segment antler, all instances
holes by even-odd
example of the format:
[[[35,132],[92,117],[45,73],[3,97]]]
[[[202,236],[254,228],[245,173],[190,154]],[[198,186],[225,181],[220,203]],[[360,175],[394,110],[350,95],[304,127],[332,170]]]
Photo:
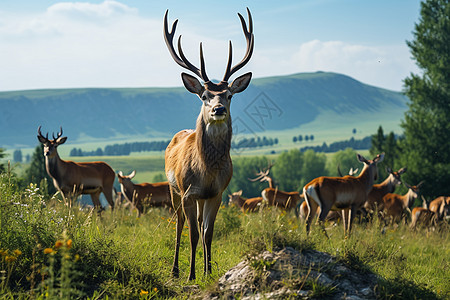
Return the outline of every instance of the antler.
[[[55,139],[54,133],[52,133],[53,139],[55,140],[62,136],[63,130],[62,132],[62,128],[60,125],[60,132],[57,133],[57,137]]]
[[[47,140],[48,142],[48,131],[45,138],[44,136],[43,136],[41,132],[41,124],[38,128],[38,135],[43,138]]]
[[[268,161],[268,165],[265,171],[260,170],[257,174],[256,172],[257,177],[253,179],[249,178],[247,179],[253,182],[260,180],[261,182],[265,180],[264,178],[268,176],[271,168],[273,167],[274,163]]]
[[[232,60],[232,43],[230,39],[229,44],[229,54],[226,72],[222,81],[228,81],[231,75],[246,65],[250,59],[252,55],[254,44],[253,26],[252,19],[250,11],[247,6],[247,11],[249,19],[249,26],[247,31],[247,26],[245,21],[242,15],[238,13],[242,26],[247,43],[247,48],[246,53],[243,59],[237,64],[231,68]]]
[[[179,36],[178,41],[178,50],[180,55],[179,57],[174,48],[173,41],[178,21],[178,19],[173,22],[172,28],[170,32],[168,30],[168,21],[167,19],[168,11],[167,9],[164,18],[164,37],[165,41],[170,53],[177,64],[178,64],[182,67],[187,69],[193,72],[205,82],[208,82],[209,80],[206,73],[202,47],[202,43],[200,43],[200,61],[201,67],[199,69],[192,64],[188,60],[185,56],[182,50],[181,43],[181,35]]]

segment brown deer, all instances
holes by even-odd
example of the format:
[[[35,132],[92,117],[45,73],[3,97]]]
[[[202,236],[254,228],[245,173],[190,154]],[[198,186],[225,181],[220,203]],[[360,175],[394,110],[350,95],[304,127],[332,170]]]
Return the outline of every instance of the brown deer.
[[[411,214],[411,207],[414,201],[418,196],[419,191],[421,186],[424,182],[423,181],[415,186],[411,186],[404,182],[403,181],[404,185],[408,188],[408,192],[404,195],[400,195],[393,193],[389,193],[385,195],[382,199],[383,202],[379,208],[383,215],[386,222],[389,217],[391,220],[391,222],[395,223],[401,219],[405,211]]]
[[[241,208],[242,212],[253,212],[257,211],[261,204],[264,198],[260,197],[250,198],[246,199],[242,198],[242,190],[240,190],[229,195],[230,202],[237,206],[237,207]]]
[[[437,214],[437,218],[438,220],[442,220],[444,219],[448,216],[450,216],[450,197],[442,196],[441,196],[431,201],[429,205],[429,209]]]
[[[387,178],[383,182],[379,184],[374,184],[366,202],[364,205],[364,207],[367,212],[374,211],[378,208],[378,209],[382,207],[383,199],[384,196],[389,193],[394,193],[396,186],[402,183],[401,179],[401,175],[405,173],[407,169],[406,167],[400,169],[396,172],[392,171],[392,169],[388,167],[386,170],[389,174]]]
[[[272,162],[264,171],[260,169],[260,172],[256,173],[257,177],[249,180],[253,182],[258,181],[262,182],[267,181],[269,185],[269,188],[265,188],[261,193],[264,202],[269,206],[275,206],[289,211],[293,209],[297,218],[298,216],[298,209],[297,205],[302,202],[302,197],[299,192],[287,192],[279,190],[273,187],[273,179],[269,175],[270,170],[274,164]]]
[[[428,206],[425,198],[422,197],[423,202],[422,203],[422,207],[414,207],[411,213],[411,226],[410,224],[411,229],[415,229],[418,225],[419,224],[427,228],[431,226],[433,227],[436,226],[437,221],[437,217],[436,213],[428,209]]]
[[[138,211],[139,216],[144,213],[145,207],[165,207],[170,209],[172,206],[170,195],[169,185],[168,182],[147,183],[135,184],[130,180],[136,175],[136,171],[132,171],[130,175],[124,175],[121,170],[118,174],[118,180],[121,186],[121,191],[125,198],[135,206]]]
[[[44,150],[45,164],[47,172],[52,179],[56,189],[60,191],[65,202],[71,205],[71,201],[68,196],[77,197],[82,194],[90,194],[91,198],[96,209],[101,209],[101,204],[99,198],[102,191],[112,210],[114,209],[113,192],[113,185],[115,178],[115,174],[112,168],[104,162],[75,162],[62,160],[58,154],[57,147],[66,142],[67,137],[62,137],[62,126],[56,138],[54,135],[52,140],[48,140],[48,132],[44,138],[41,132],[41,126],[38,127],[38,139],[44,146]]]
[[[249,29],[241,13],[239,16],[247,43],[247,48],[245,56],[239,63],[232,67],[232,45],[230,40],[228,61],[225,74],[221,82],[213,83],[207,78],[203,55],[202,45],[200,42],[200,70],[189,62],[182,51],[180,35],[178,42],[178,55],[173,44],[173,40],[178,20],[174,22],[171,31],[168,30],[167,11],[164,17],[164,38],[169,51],[176,63],[192,72],[204,81],[203,85],[194,77],[185,73],[181,74],[183,84],[188,91],[197,95],[203,103],[197,121],[195,130],[184,130],[176,133],[165,152],[165,170],[170,186],[170,190],[173,206],[177,213],[176,239],[175,254],[172,273],[175,277],[179,277],[179,269],[178,265],[180,240],[184,222],[186,217],[189,223],[191,252],[189,280],[195,279],[195,256],[199,235],[198,227],[201,232],[204,256],[204,274],[211,274],[211,248],[215,219],[221,203],[222,195],[232,176],[232,164],[230,153],[232,130],[230,107],[232,96],[245,90],[250,82],[252,74],[249,72],[235,79],[232,83],[228,84],[231,75],[246,65],[251,57],[254,45],[253,26],[251,15],[247,7],[249,19]]]
[[[384,158],[384,153],[378,155],[372,160],[368,160],[357,153],[357,157],[360,162],[364,163],[364,167],[359,176],[355,177],[349,175],[342,177],[319,177],[313,180],[304,186],[303,193],[309,209],[308,215],[306,219],[306,229],[308,234],[310,231],[310,225],[319,206],[320,209],[319,222],[325,234],[326,234],[323,222],[330,210],[343,210],[344,215],[343,219],[344,227],[344,232],[350,233],[354,217],[357,210],[363,206],[372,188],[373,184],[377,177],[377,164],[381,162]],[[344,213],[346,209],[349,213]]]

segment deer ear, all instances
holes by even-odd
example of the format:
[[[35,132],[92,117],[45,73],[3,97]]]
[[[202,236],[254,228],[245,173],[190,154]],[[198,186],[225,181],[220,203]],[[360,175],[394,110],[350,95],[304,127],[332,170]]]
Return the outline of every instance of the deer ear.
[[[190,75],[185,73],[181,73],[182,80],[185,87],[189,92],[196,94],[200,97],[203,90],[203,86],[201,84],[198,79]]]
[[[127,176],[130,178],[131,179],[136,175],[136,171],[134,169],[131,174]]]
[[[123,177],[123,172],[121,171],[118,172],[118,177],[121,178],[119,177]]]
[[[245,90],[248,86],[250,82],[252,77],[252,73],[250,72],[240,76],[233,81],[229,86],[230,91],[232,94],[239,93]]]
[[[364,163],[368,163],[367,159],[366,159],[361,155],[359,153],[357,154],[357,158],[360,162]]]
[[[68,137],[61,137],[57,139],[56,142],[59,146],[60,145],[66,142],[67,138]]]

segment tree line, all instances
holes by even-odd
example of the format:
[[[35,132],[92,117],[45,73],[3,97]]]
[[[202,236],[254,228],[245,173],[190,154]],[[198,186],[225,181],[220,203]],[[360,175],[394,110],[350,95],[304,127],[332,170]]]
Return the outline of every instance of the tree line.
[[[362,139],[354,139],[353,137],[348,140],[342,141],[334,142],[329,145],[325,142],[319,146],[307,146],[300,148],[300,151],[304,152],[308,150],[312,150],[316,152],[324,152],[328,153],[343,150],[347,148],[357,149],[361,150],[366,149],[371,149],[371,143],[372,137],[369,136]]]
[[[96,150],[92,151],[85,151],[80,148],[73,148],[68,155],[73,156],[115,156],[130,155],[131,152],[156,151],[164,151],[170,142],[170,140],[166,140],[164,141],[140,142],[127,143],[121,144],[106,145],[103,150],[101,147]]]

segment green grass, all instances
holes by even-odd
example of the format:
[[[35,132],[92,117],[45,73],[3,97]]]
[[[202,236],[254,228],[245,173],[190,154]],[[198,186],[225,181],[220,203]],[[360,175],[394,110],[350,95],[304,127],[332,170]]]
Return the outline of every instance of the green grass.
[[[0,295],[6,299],[31,299],[51,297],[62,299],[151,299],[188,299],[202,291],[213,290],[215,281],[240,261],[263,251],[289,246],[299,249],[314,249],[327,252],[361,272],[372,271],[380,277],[376,292],[380,299],[445,299],[450,297],[449,268],[448,258],[450,253],[449,226],[430,233],[423,231],[411,232],[408,227],[401,225],[397,228],[390,228],[383,233],[378,223],[355,225],[353,235],[345,240],[341,226],[328,229],[329,241],[315,225],[310,236],[306,237],[304,224],[291,215],[286,215],[272,208],[255,214],[243,214],[234,207],[221,207],[216,221],[213,244],[213,275],[203,276],[202,252],[201,247],[197,247],[197,279],[193,282],[187,282],[189,266],[189,242],[187,229],[183,232],[180,251],[180,279],[172,278],[170,273],[174,249],[175,225],[171,215],[167,210],[153,209],[138,219],[136,213],[120,208],[112,214],[108,209],[99,217],[95,212],[77,207],[67,208],[56,198],[49,199],[34,186],[18,191],[14,177],[3,173],[0,178],[0,250],[9,254],[0,256]],[[318,285],[312,280],[306,280],[305,284],[313,287],[318,298],[331,292],[329,288]],[[265,262],[254,262],[255,269],[267,267]]]

